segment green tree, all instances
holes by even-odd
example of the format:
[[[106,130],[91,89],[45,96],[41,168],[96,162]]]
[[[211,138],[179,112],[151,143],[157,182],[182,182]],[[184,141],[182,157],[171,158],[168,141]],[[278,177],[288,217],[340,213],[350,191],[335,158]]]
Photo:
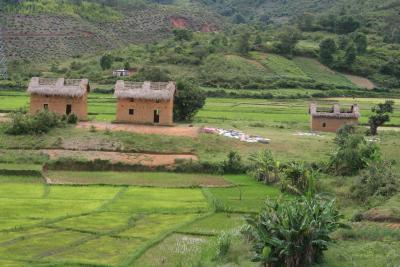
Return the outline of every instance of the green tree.
[[[103,70],[106,70],[111,68],[113,62],[113,58],[110,54],[106,54],[102,56],[100,60],[100,65]]]
[[[337,48],[335,41],[331,38],[326,38],[328,39],[324,39],[320,44],[320,60],[323,64],[327,64],[328,65],[332,64],[334,59],[333,54],[336,52]]]
[[[350,43],[346,49],[345,56],[345,63],[350,66],[356,61],[357,55],[356,47],[355,47],[354,43]]]
[[[177,93],[175,97],[174,104],[174,121],[191,121],[198,111],[203,107],[205,103],[206,97],[205,93],[199,88],[193,84],[187,81],[177,81]]]
[[[298,19],[298,24],[299,28],[303,31],[310,31],[314,30],[315,25],[315,15],[311,13],[303,13]]]
[[[362,33],[358,33],[354,38],[354,42],[357,48],[357,50],[358,54],[362,54],[366,52],[367,50],[368,44],[368,40],[366,35]]]
[[[370,128],[369,133],[372,135],[377,135],[378,133],[378,127],[379,127],[390,121],[390,117],[389,114],[393,113],[394,107],[394,101],[388,100],[384,102],[386,103],[381,103],[371,109],[373,114],[369,117],[369,124]]]
[[[304,163],[302,162],[289,162],[283,169],[283,179],[281,179],[281,191],[299,195],[303,195],[308,191],[316,192],[316,182],[317,172]]]
[[[360,27],[360,23],[350,16],[340,16],[336,22],[335,29],[336,33],[341,34],[346,34],[351,33],[355,31]]]
[[[146,66],[144,67],[139,69],[137,77],[141,80],[143,81],[162,82],[166,82],[170,81],[169,73],[165,70],[158,67]]]
[[[330,156],[328,164],[328,170],[337,175],[352,175],[365,168],[372,162],[380,161],[380,149],[375,143],[371,142],[367,142],[362,134],[356,132],[354,133],[351,132],[351,128],[348,128],[348,131],[339,131],[335,140],[336,147]]]
[[[189,30],[185,29],[174,29],[173,32],[174,36],[176,41],[191,41],[193,38],[193,32]]]
[[[247,55],[250,50],[250,45],[249,41],[250,35],[248,32],[243,32],[239,37],[238,43],[237,45],[237,49],[238,53],[242,54],[243,55]]]
[[[280,166],[280,162],[275,160],[270,150],[264,150],[260,152],[251,155],[249,159],[251,163],[250,174],[256,179],[265,183],[274,183],[280,181],[280,175],[279,170]]]
[[[275,46],[279,53],[289,56],[292,56],[296,45],[302,36],[300,31],[297,28],[293,27],[284,27],[280,32],[278,36],[279,41]]]
[[[260,47],[258,46],[262,45],[263,40],[262,39],[260,35],[258,34],[255,39],[254,44],[255,47]]]
[[[339,222],[342,218],[335,206],[335,200],[328,200],[318,195],[315,196],[309,195],[293,200],[267,200],[261,212],[255,217],[248,219],[249,227],[244,233],[248,235],[253,244],[253,250],[255,253],[254,261],[261,262],[262,266],[277,267],[293,267],[310,266],[316,263],[320,263],[322,259],[324,251],[328,249],[328,244],[333,241],[329,235],[341,227],[346,227]]]

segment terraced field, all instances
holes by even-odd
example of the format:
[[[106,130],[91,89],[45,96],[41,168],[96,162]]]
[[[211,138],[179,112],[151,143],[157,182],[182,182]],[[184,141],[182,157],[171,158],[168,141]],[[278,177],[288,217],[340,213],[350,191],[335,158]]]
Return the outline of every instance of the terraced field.
[[[155,246],[168,237],[162,244],[173,242],[173,246],[180,246],[185,242],[190,242],[198,236],[211,239],[223,230],[239,229],[244,222],[243,216],[238,214],[226,215],[219,213],[214,214],[212,205],[214,196],[227,207],[235,208],[236,202],[241,203],[237,198],[237,194],[228,190],[225,195],[218,191],[209,191],[205,189],[174,188],[164,188],[165,183],[159,179],[154,180],[153,187],[111,186],[89,186],[83,187],[46,185],[42,177],[37,177],[35,182],[29,182],[21,177],[0,175],[0,196],[1,200],[0,231],[0,264],[14,266],[45,263],[116,265],[130,265],[137,262],[139,266],[155,266],[162,256],[148,258]],[[243,206],[240,211],[247,212],[257,210],[257,203],[268,196],[276,197],[280,194],[277,189],[259,186],[247,177],[232,176],[225,179],[232,182],[249,181],[241,186],[250,188],[243,191]],[[181,261],[186,250],[177,251],[168,255],[163,254],[167,259],[168,266],[174,266],[177,260]],[[150,181],[158,175],[150,174],[141,178]],[[186,178],[181,175],[179,179],[175,179],[175,184],[180,185]],[[191,244],[197,251],[201,244]],[[223,177],[212,176],[207,179],[220,179]],[[63,175],[74,176],[73,171]],[[193,260],[189,254],[186,260]],[[130,179],[127,172],[125,179]],[[131,178],[135,181],[135,173]],[[173,255],[179,258],[173,260]],[[149,264],[142,265],[144,261]],[[165,179],[169,179],[166,173]]]

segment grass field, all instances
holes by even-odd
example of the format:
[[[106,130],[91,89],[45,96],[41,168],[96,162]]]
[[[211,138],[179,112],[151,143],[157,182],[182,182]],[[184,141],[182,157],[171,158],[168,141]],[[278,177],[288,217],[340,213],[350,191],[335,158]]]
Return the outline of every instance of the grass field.
[[[170,187],[174,188],[183,187],[217,187],[231,186],[231,183],[225,180],[222,176],[202,174],[190,174],[146,172],[130,173],[132,172],[87,172],[65,171],[51,171],[46,175],[56,184],[67,184],[86,185],[90,184],[107,185],[105,184],[114,185],[130,185],[156,187]]]
[[[334,134],[322,134],[315,136],[300,136],[297,132],[308,132],[308,100],[272,100],[209,98],[205,106],[195,117],[194,126],[211,126],[241,130],[249,134],[260,135],[271,139],[270,145],[250,144],[215,135],[201,134],[196,138],[174,137],[118,132],[91,131],[72,127],[54,129],[45,135],[11,136],[5,134],[3,123],[0,127],[0,266],[83,266],[200,266],[257,266],[251,259],[250,244],[239,234],[246,217],[258,211],[266,198],[291,198],[282,194],[278,188],[261,184],[246,175],[227,175],[223,176],[153,172],[98,172],[48,171],[48,178],[64,185],[48,184],[40,174],[42,164],[49,159],[40,149],[69,149],[114,150],[126,152],[150,151],[168,153],[194,153],[203,161],[222,161],[230,150],[238,150],[246,161],[249,154],[268,147],[281,162],[296,160],[313,162],[327,159],[333,147],[332,142]],[[334,237],[337,242],[328,248],[323,266],[378,266],[382,263],[388,266],[398,261],[398,244],[400,230],[384,223],[369,222],[367,227],[355,223],[348,232],[337,232]],[[389,214],[398,217],[398,195],[385,202],[377,203],[375,208],[361,206],[347,199],[348,189],[355,177],[321,177],[321,183],[325,190],[339,197],[338,206],[348,221],[356,212]],[[116,102],[111,95],[91,93],[89,101],[91,116],[97,120],[113,120]],[[384,159],[399,159],[400,132],[382,131],[378,138]],[[371,107],[385,99],[371,99],[334,98],[317,100],[323,107],[338,101],[348,106],[357,101],[361,105],[362,123],[366,123]],[[28,99],[24,92],[0,92],[0,105],[4,103],[6,113],[28,105]],[[233,233],[233,242],[228,255],[223,259],[216,258],[218,235],[222,232]],[[400,125],[400,102],[396,100],[395,112],[390,123],[393,127]]]
[[[244,223],[242,215],[226,213],[211,214],[214,209],[206,193],[203,194],[201,189],[171,189],[156,187],[151,188],[126,186],[61,186],[22,182],[15,178],[13,182],[0,176],[0,210],[0,263],[18,266],[26,264],[61,263],[67,265],[91,264],[96,265],[130,265],[136,262],[140,266],[156,266],[157,258],[147,258],[148,253],[152,253],[152,247],[174,232],[181,233],[171,236],[161,243],[162,246],[178,235],[185,236],[190,239],[190,235],[197,233],[212,237],[221,231],[240,227]],[[229,176],[227,180],[247,184],[253,184],[250,178],[245,176]],[[276,190],[262,185],[260,189],[265,197]],[[255,208],[248,204],[243,211],[250,211]],[[181,244],[182,240],[176,241],[175,246],[185,246]],[[154,175],[156,180],[162,175]],[[176,257],[175,263],[182,258]],[[250,192],[242,194],[250,196]],[[146,262],[150,265],[140,265]],[[221,194],[216,192],[215,197]]]

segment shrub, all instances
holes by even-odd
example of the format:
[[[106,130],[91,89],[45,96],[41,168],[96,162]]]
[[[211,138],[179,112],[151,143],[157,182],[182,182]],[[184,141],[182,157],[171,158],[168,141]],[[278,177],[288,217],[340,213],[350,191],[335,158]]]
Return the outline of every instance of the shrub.
[[[279,181],[279,167],[280,163],[275,160],[270,150],[264,150],[256,154],[250,155],[250,160],[251,164],[249,174],[259,181],[263,181],[265,183],[274,183]]]
[[[310,190],[314,192],[316,191],[316,172],[311,168],[305,164],[301,162],[291,162],[284,167],[283,174],[283,179],[281,179],[281,190],[284,192],[288,192],[294,194],[301,195],[305,193]]]
[[[224,257],[228,253],[231,246],[232,236],[230,233],[226,232],[222,232],[218,237],[217,244],[217,251],[218,257]]]
[[[254,260],[260,262],[265,266],[278,267],[284,266],[288,267],[309,266],[315,263],[321,262],[323,253],[328,247],[328,243],[331,242],[330,234],[343,225],[339,221],[342,217],[335,207],[335,200],[327,200],[317,195],[313,198],[311,195],[293,200],[281,200],[267,201],[261,212],[254,218],[249,218],[248,222],[251,228],[248,232],[251,237],[255,254]]]
[[[63,115],[61,119],[63,121],[69,124],[76,124],[78,122],[78,118],[76,114],[72,113],[68,115]]]
[[[234,151],[230,151],[228,155],[228,159],[223,162],[223,169],[224,173],[234,174],[245,173],[246,171],[246,169],[242,161],[241,157],[238,153]]]
[[[379,160],[380,156],[380,151],[378,146],[374,143],[370,142],[368,144],[363,135],[358,133],[354,133],[348,132],[352,129],[348,128],[347,130],[339,130],[335,142],[337,146],[336,148],[330,156],[328,165],[328,169],[336,175],[352,175],[363,169],[368,166],[369,163]]]
[[[351,188],[350,190],[353,198],[362,201],[366,201],[369,197],[376,196],[380,196],[385,198],[389,198],[398,192],[400,184],[400,179],[398,175],[393,170],[391,162],[383,161],[378,162],[370,164],[368,168],[362,172],[360,176]]]
[[[58,127],[63,125],[59,117],[54,113],[44,110],[39,112],[33,116],[19,112],[13,113],[11,116],[11,121],[8,125],[6,131],[7,134],[16,135],[30,134],[34,134],[47,133],[53,128]]]

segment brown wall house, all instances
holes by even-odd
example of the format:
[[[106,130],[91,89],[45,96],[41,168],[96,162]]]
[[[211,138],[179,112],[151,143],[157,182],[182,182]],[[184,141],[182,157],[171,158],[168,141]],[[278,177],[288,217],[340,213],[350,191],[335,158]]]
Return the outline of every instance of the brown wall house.
[[[145,124],[164,125],[168,126],[173,125],[173,103],[176,90],[176,86],[174,82],[165,83],[161,82],[151,82],[137,83],[122,81],[117,81],[115,88],[115,95],[117,98],[117,107],[116,122],[132,123]]]
[[[336,132],[343,126],[347,124],[351,124],[358,125],[360,114],[358,105],[352,105],[350,109],[346,111],[341,111],[339,104],[335,104],[331,110],[318,111],[317,105],[313,103],[310,105],[311,127],[311,131],[332,132]]]
[[[87,120],[87,95],[90,91],[90,87],[87,79],[75,80],[67,80],[62,78],[58,79],[50,79],[33,77],[29,83],[28,92],[30,95],[30,114],[34,114],[41,110],[46,109],[59,115],[67,115],[73,113],[77,115],[80,120]]]

